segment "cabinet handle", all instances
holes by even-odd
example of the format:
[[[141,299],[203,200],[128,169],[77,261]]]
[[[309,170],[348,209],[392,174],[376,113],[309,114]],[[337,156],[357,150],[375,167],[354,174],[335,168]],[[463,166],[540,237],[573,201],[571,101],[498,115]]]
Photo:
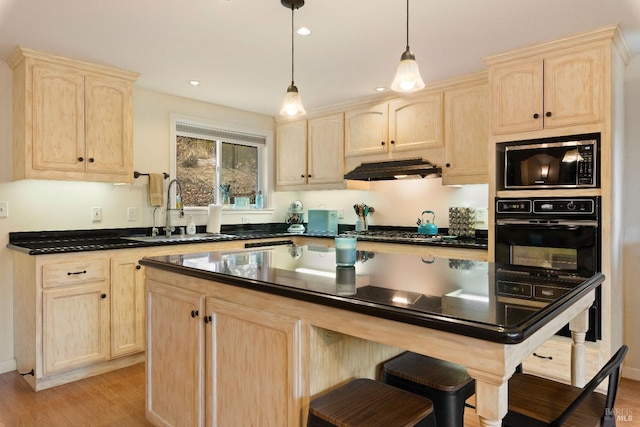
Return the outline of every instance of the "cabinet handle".
[[[101,295],[101,299],[106,299],[107,295],[104,293],[102,294]]]
[[[191,317],[194,318],[198,316],[199,315],[199,311],[197,310],[192,310],[191,313]]]
[[[385,144],[385,142],[383,141],[381,141],[381,145],[384,146]]]
[[[546,118],[547,117],[551,117],[552,115],[553,114],[549,111],[545,113]]]
[[[553,357],[551,356],[543,356],[538,354],[534,352],[533,354],[534,356],[542,359],[553,360]]]
[[[212,322],[212,316],[205,316],[204,319],[204,323],[207,324],[211,322]]]
[[[140,270],[141,268],[141,266],[140,265],[136,265],[135,269],[136,267],[136,270]]]
[[[533,114],[533,118],[536,119],[540,118],[539,117],[539,115],[540,114],[537,113]]]
[[[85,270],[81,271],[73,272],[67,272],[68,276],[75,275],[85,274],[88,272]]]
[[[446,163],[445,167],[446,166],[448,168],[452,167],[451,166],[451,164],[450,163]]]
[[[80,162],[83,162],[84,160],[84,158],[82,157],[78,157],[78,159],[76,159]]]
[[[95,162],[94,161],[94,158],[90,158],[87,160],[91,163]]]

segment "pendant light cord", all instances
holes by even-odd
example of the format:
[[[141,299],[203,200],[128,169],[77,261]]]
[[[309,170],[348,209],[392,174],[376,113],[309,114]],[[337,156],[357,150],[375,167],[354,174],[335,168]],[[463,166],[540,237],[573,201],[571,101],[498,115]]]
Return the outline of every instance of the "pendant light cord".
[[[291,84],[293,87],[294,83],[294,6],[292,5],[291,9],[292,13],[291,22],[291,53],[292,51],[291,58],[291,69],[292,79]]]
[[[407,6],[406,11],[407,15],[406,18],[407,26],[406,24],[407,29],[406,34],[406,47],[408,51],[409,49],[409,0],[407,0]]]

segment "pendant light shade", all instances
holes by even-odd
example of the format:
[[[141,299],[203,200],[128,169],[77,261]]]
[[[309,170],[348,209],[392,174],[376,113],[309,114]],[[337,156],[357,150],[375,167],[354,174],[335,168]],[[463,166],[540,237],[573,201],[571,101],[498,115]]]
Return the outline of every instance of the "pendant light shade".
[[[301,98],[297,88],[294,82],[294,10],[304,6],[304,0],[281,0],[281,4],[286,7],[291,9],[291,71],[291,83],[288,87],[280,113],[282,115],[290,117],[305,115],[306,112],[302,104]]]
[[[419,68],[414,55],[410,50],[409,45],[409,0],[407,0],[407,12],[406,51],[401,55],[401,60],[397,68],[395,76],[391,86],[391,90],[398,92],[413,92],[424,88],[425,85],[420,75]]]

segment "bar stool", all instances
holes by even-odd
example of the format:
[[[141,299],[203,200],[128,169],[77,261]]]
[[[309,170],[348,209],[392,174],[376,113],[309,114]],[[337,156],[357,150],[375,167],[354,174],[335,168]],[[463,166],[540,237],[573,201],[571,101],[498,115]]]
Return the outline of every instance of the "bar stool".
[[[463,366],[453,363],[410,352],[406,352],[383,364],[382,382],[428,398],[433,402],[438,427],[464,427],[464,415],[465,401],[475,393],[475,382],[468,374]]]
[[[362,378],[353,380],[340,387],[314,399],[310,403],[307,427],[402,427],[406,426],[437,427],[432,402],[428,399],[388,385],[369,379]]]

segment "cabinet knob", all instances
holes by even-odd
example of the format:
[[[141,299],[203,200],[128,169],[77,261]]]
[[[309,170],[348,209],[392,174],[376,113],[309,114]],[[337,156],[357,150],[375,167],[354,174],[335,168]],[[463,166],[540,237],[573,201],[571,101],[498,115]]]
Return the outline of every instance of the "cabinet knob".
[[[106,299],[107,296],[104,292],[102,295],[101,293],[101,298],[104,299]]]
[[[385,142],[383,141],[381,141],[381,145],[384,146],[385,144]]]
[[[446,163],[445,167],[446,166],[448,168],[452,167],[451,166],[451,164],[450,163]]]
[[[300,177],[303,178],[306,176],[303,174],[302,173]]]
[[[141,266],[140,265],[136,265],[135,269],[136,267],[136,270],[140,270],[141,268]]]
[[[212,322],[212,316],[205,316],[204,319],[204,323],[207,324]]]
[[[392,140],[391,139],[390,144],[394,145],[392,144],[395,144],[395,142],[396,141]]]
[[[90,158],[87,160],[91,163],[95,162],[94,161],[94,158]]]
[[[539,115],[540,114],[537,113],[533,114],[533,118],[536,119],[540,118],[539,117]]]
[[[78,157],[78,159],[76,159],[80,162],[83,162],[84,160],[84,158],[82,157]]]
[[[552,115],[553,114],[549,111],[545,113],[546,118],[547,117],[551,117]]]
[[[310,178],[313,176],[310,174],[308,174],[307,177]]]
[[[198,316],[199,315],[199,311],[197,310],[192,310],[191,313],[191,317],[194,318]]]

